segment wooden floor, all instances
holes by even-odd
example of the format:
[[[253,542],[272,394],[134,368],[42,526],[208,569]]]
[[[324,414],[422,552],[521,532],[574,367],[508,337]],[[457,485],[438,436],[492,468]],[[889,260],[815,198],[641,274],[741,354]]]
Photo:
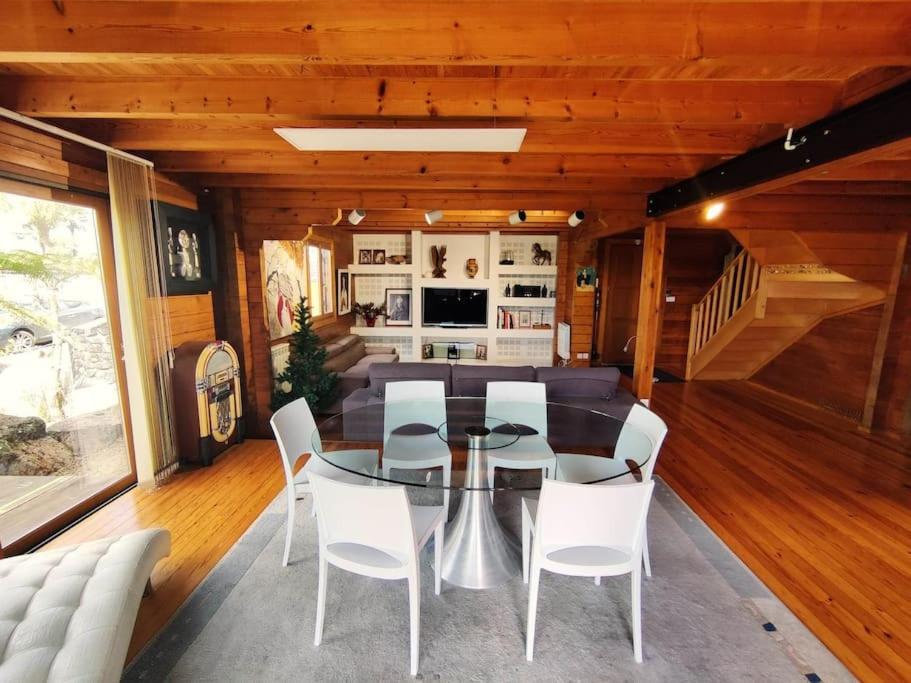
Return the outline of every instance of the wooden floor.
[[[163,627],[179,607],[266,507],[284,487],[284,478],[274,441],[248,440],[216,460],[212,467],[177,474],[167,485],[152,491],[137,488],[128,492],[54,540],[50,548],[152,527],[164,527],[171,531],[172,547],[170,556],[158,564],[152,576],[153,594],[142,601],[128,655],[128,661]]]
[[[697,382],[658,385],[652,407],[667,420],[670,430],[657,470],[705,521],[856,675],[864,680],[911,680],[911,454],[886,441],[864,436],[845,422],[746,383]],[[131,658],[165,623],[281,488],[284,482],[273,442],[249,441],[218,460],[212,468],[179,475],[157,492],[133,490],[54,541],[56,546],[157,525],[172,530],[173,553],[153,574],[154,594],[143,601],[130,650]]]
[[[887,441],[865,436],[850,424],[746,382],[695,382],[660,386],[652,406],[668,423],[669,433],[656,470],[784,603],[862,680],[911,681],[911,453]]]

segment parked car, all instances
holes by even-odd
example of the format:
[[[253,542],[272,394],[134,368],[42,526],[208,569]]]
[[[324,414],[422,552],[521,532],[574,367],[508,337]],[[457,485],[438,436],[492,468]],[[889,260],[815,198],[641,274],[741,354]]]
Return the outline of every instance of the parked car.
[[[7,348],[10,352],[17,353],[27,350],[39,344],[51,343],[54,331],[31,320],[27,320],[8,315],[1,315],[0,320],[0,348]],[[102,307],[78,301],[62,300],[59,304],[57,319],[62,327],[70,328],[105,317],[105,312]]]

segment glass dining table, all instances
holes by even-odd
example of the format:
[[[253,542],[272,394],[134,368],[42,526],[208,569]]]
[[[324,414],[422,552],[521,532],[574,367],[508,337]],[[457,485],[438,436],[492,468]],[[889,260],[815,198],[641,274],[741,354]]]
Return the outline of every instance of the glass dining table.
[[[395,402],[396,425],[391,429],[383,401],[351,409],[321,420],[312,438],[313,454],[340,471],[362,476],[366,483],[408,486],[415,491],[460,492],[457,511],[446,528],[441,575],[448,583],[479,590],[499,585],[521,572],[520,546],[515,536],[503,528],[492,503],[494,491],[539,491],[543,475],[539,464],[534,472],[523,471],[524,459],[532,446],[536,464],[552,452],[555,457],[546,475],[586,484],[605,484],[632,474],[648,463],[653,447],[650,437],[628,422],[595,409],[554,403],[546,403],[546,430],[541,423],[536,430],[515,417],[536,412],[529,403],[518,400],[503,411],[513,419],[504,419],[489,413],[485,398],[446,398],[445,420],[439,408],[436,419],[428,419],[427,401],[399,401]],[[402,469],[402,453],[443,453],[443,458],[452,465],[448,483],[426,467]],[[354,450],[372,447],[396,466],[367,471],[360,468],[364,460],[354,461]],[[561,453],[589,455],[584,468],[575,467],[570,478],[560,471]],[[498,475],[490,484],[488,465],[511,468],[497,470]]]

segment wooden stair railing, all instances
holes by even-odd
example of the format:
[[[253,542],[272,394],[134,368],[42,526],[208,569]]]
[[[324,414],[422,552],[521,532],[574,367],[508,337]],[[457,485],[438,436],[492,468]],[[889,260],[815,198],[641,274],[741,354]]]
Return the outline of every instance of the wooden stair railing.
[[[737,257],[730,262],[723,273],[706,294],[692,309],[688,356],[690,362],[699,352],[750,299],[759,289],[763,267],[744,249]]]

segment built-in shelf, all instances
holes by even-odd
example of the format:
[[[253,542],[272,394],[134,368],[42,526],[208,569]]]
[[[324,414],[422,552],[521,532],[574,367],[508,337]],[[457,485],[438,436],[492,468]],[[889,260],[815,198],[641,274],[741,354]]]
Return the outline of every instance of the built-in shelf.
[[[464,328],[442,327],[421,327],[416,328],[421,336],[428,337],[461,338],[486,338],[489,333],[488,328]]]
[[[421,287],[456,288],[489,289],[491,285],[490,279],[448,278],[421,278],[419,284]]]
[[[551,339],[554,334],[554,329],[511,328],[509,329],[496,329],[496,337],[527,338]]]
[[[412,264],[349,264],[348,269],[351,274],[362,275],[395,275],[400,274],[413,275],[414,269]]]
[[[389,327],[383,326],[379,327],[353,326],[350,329],[350,333],[365,337],[411,337],[414,333],[414,328],[410,327]]]
[[[523,265],[497,265],[500,276],[529,275],[551,275],[555,276],[557,273],[557,266],[553,265],[549,266]]]
[[[556,298],[542,297],[500,297],[497,301],[497,306],[508,307],[513,307],[550,308],[555,306]]]

